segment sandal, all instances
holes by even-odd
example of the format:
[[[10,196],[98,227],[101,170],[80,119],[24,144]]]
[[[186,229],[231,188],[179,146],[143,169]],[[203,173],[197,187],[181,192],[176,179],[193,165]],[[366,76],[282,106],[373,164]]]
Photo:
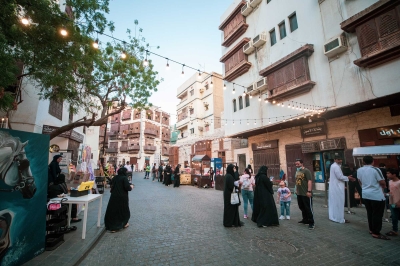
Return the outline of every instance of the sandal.
[[[397,236],[398,234],[398,232],[393,231],[389,231],[391,232],[386,233],[386,236]]]
[[[129,223],[127,223],[124,227],[124,228],[128,228],[129,227]]]
[[[391,239],[385,236],[380,234],[381,235],[372,235],[373,238],[384,240],[389,240]]]

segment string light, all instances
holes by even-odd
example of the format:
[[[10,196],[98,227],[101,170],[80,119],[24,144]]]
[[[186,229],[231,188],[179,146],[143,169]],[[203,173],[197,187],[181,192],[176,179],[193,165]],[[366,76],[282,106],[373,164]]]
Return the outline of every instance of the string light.
[[[245,91],[244,90],[242,95],[243,95],[244,98],[246,95]]]
[[[250,94],[249,98],[252,99],[254,97]]]
[[[68,33],[66,29],[65,28],[64,26],[60,31],[60,34],[65,37],[66,35],[67,37]]]
[[[226,90],[226,84],[224,83],[223,89]]]
[[[125,51],[123,50],[120,56],[121,56],[122,59],[126,59],[127,55]]]
[[[22,18],[21,21],[22,24],[26,26],[30,24],[29,20],[26,18]]]
[[[148,60],[147,59],[147,52],[148,52],[146,49],[146,56],[144,61],[143,62],[143,67],[147,67],[149,64]]]
[[[247,125],[249,125],[249,121],[247,119]]]
[[[232,94],[235,94],[235,89],[234,85],[236,84],[233,84],[233,87]]]
[[[275,104],[276,102],[274,99],[272,103]]]
[[[99,47],[99,40],[97,39],[93,42],[92,46],[96,49],[100,48]]]
[[[201,77],[201,73],[199,69],[198,71],[198,79],[202,78]]]
[[[169,70],[170,69],[168,57],[167,59],[166,70]]]
[[[256,118],[254,124],[255,126],[256,124]]]
[[[182,71],[181,76],[184,77],[184,66],[186,65],[182,64]]]

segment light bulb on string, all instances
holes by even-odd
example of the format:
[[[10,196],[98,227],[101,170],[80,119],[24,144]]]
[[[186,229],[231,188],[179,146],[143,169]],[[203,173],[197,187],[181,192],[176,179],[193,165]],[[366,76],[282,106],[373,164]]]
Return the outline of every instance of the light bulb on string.
[[[271,124],[270,118],[269,120],[269,124]]]
[[[201,79],[201,73],[199,69],[198,72],[198,79]]]
[[[277,102],[274,100],[271,102],[274,104]]]
[[[226,84],[224,83],[223,89],[226,90]]]
[[[255,119],[254,125],[256,125],[256,121]]]
[[[21,21],[22,24],[26,26],[30,24],[30,23],[29,19],[25,18],[22,18]]]
[[[242,95],[243,95],[244,98],[246,95],[245,91],[244,90]]]
[[[213,81],[211,80],[210,84],[210,88],[213,88]]]
[[[250,94],[249,98],[252,99],[254,97]]]
[[[233,87],[232,94],[235,94],[235,88],[233,83]]]
[[[277,106],[280,106],[281,104],[282,103],[278,103]]]
[[[181,76],[184,77],[184,67],[185,65],[183,63],[182,67],[182,71]]]
[[[167,58],[166,70],[169,70],[170,68],[169,63],[169,59]]]
[[[66,35],[67,37],[68,33],[66,29],[65,28],[64,26],[60,31],[60,34],[65,37]]]
[[[249,121],[247,119],[247,125],[249,125]]]
[[[123,59],[125,59],[127,56],[125,51],[123,50],[121,53],[120,57]]]
[[[146,56],[144,61],[143,62],[143,67],[147,67],[149,64],[148,60],[147,59],[147,52],[148,52],[146,49]]]
[[[259,95],[258,100],[259,101],[261,101],[261,95]]]
[[[99,47],[99,40],[97,39],[93,42],[92,46],[96,49],[100,48]]]
[[[284,103],[282,103],[281,106],[284,107],[285,107]]]

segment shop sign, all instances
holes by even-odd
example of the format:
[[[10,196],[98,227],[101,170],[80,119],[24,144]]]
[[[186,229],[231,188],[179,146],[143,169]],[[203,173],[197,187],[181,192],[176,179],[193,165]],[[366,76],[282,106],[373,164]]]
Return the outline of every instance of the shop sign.
[[[400,125],[398,124],[399,125],[395,125],[384,127],[376,128],[377,132],[378,139],[395,138],[399,138],[400,136]]]
[[[266,149],[277,148],[278,146],[278,140],[271,140],[273,141],[269,141],[258,143],[253,143],[252,146],[252,150],[262,150]]]
[[[84,135],[72,130],[70,137],[70,139],[77,141],[81,143],[83,142],[84,136]]]
[[[302,128],[301,131],[302,138],[312,137],[315,136],[326,135],[326,129],[325,125],[320,125],[322,126],[317,126],[309,128]]]
[[[82,143],[84,138],[84,135],[77,132],[73,130],[69,130],[65,132],[64,132],[57,136],[60,137],[67,138]],[[54,131],[60,127],[51,126],[49,125],[43,125],[42,134],[50,134]]]

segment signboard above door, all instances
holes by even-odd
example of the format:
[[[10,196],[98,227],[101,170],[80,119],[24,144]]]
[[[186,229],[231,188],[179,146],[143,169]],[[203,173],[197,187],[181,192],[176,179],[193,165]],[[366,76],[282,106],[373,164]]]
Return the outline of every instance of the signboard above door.
[[[311,127],[305,128],[301,128],[301,134],[302,138],[312,137],[315,136],[326,135],[326,128],[325,124],[321,124],[323,125],[318,125]]]
[[[266,149],[277,148],[278,146],[278,140],[270,140],[272,141],[267,141],[259,143],[253,143],[252,146],[252,150],[262,150]]]

